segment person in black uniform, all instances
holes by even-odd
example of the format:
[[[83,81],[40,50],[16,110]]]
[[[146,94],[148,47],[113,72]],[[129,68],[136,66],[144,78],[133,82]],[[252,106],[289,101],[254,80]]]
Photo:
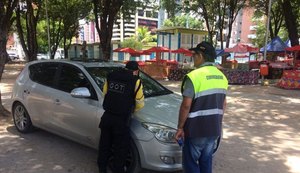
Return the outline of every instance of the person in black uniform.
[[[130,143],[130,124],[131,114],[135,111],[139,110],[144,106],[144,102],[143,87],[139,78],[138,77],[138,63],[135,61],[129,61],[126,65],[125,69],[118,70],[108,74],[107,79],[104,85],[103,90],[104,96],[103,107],[105,111],[101,119],[99,126],[101,129],[101,133],[99,145],[98,161],[98,165],[100,173],[107,173],[108,160],[112,153],[113,155],[113,173],[125,173],[125,163],[129,149]]]

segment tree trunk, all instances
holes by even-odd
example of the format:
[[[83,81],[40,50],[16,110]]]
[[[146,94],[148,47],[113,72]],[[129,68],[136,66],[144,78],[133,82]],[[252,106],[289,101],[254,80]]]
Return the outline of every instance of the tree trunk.
[[[8,32],[7,28],[2,28],[4,27],[0,26],[0,81],[1,81],[5,65],[6,61],[8,57],[8,55],[6,51],[7,38],[7,34]],[[0,92],[0,115],[9,116],[9,111],[6,110],[2,104],[1,89]]]
[[[110,60],[111,52],[111,44],[113,25],[116,19],[117,15],[120,10],[121,6],[123,5],[123,1],[118,1],[120,0],[114,1],[106,1],[102,4],[98,1],[97,0],[93,0],[94,8],[94,12],[96,28],[97,31],[100,39],[100,46],[102,50],[103,56],[103,60],[106,61]],[[98,19],[100,16],[100,25]],[[101,11],[101,15],[99,15],[100,10]]]
[[[28,0],[26,1],[27,5],[27,10],[24,14],[26,24],[25,28],[26,26],[25,33],[21,25],[21,12],[19,7],[17,8],[16,13],[16,19],[17,29],[22,47],[25,53],[27,61],[32,61],[37,59],[38,46],[37,41],[37,35],[36,37],[37,32],[36,30],[37,24],[39,17],[39,9],[35,12],[32,6],[32,0]],[[24,33],[26,36],[26,41],[24,38]]]
[[[283,2],[281,3],[285,20],[286,27],[288,31],[289,38],[291,42],[291,46],[299,45],[299,40],[297,27],[298,25],[295,15],[294,16],[290,0],[283,0]]]

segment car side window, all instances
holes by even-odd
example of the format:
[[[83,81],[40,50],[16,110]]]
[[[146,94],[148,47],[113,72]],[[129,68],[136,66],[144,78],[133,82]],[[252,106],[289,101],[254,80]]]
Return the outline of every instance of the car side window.
[[[96,93],[94,89],[87,78],[82,71],[78,68],[77,67],[66,64],[63,64],[61,67],[60,74],[58,78],[57,85],[57,89],[70,93],[73,89],[80,87],[85,87],[89,89],[91,93],[91,98],[97,100],[97,98]]]
[[[58,63],[54,63],[48,62],[50,63],[39,63],[29,66],[29,76],[31,80],[35,82],[46,86],[53,87],[54,87],[54,81],[56,73],[58,70]]]

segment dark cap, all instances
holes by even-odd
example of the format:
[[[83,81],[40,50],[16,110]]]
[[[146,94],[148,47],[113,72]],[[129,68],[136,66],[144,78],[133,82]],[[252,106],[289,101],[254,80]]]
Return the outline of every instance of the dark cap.
[[[196,46],[197,47],[195,47],[188,50],[194,51],[200,53],[198,52],[203,52],[205,55],[206,56],[205,59],[212,60],[214,60],[216,58],[216,54],[215,49],[212,45],[211,43],[204,41],[203,41]]]
[[[138,66],[139,66],[137,62],[135,61],[128,61],[126,64],[125,68],[129,70],[136,71],[134,70],[138,70]]]

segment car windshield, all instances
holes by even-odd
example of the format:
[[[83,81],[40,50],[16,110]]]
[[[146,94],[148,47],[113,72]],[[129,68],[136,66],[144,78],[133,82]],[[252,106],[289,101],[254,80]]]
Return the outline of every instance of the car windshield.
[[[148,75],[141,71],[140,70],[139,76],[142,81],[143,85],[143,89],[144,95],[146,98],[156,96],[169,94],[173,93],[173,92],[169,90],[153,79]],[[86,68],[89,73],[93,78],[97,84],[100,89],[102,90],[107,74],[115,70],[122,68],[123,67],[86,67]]]

